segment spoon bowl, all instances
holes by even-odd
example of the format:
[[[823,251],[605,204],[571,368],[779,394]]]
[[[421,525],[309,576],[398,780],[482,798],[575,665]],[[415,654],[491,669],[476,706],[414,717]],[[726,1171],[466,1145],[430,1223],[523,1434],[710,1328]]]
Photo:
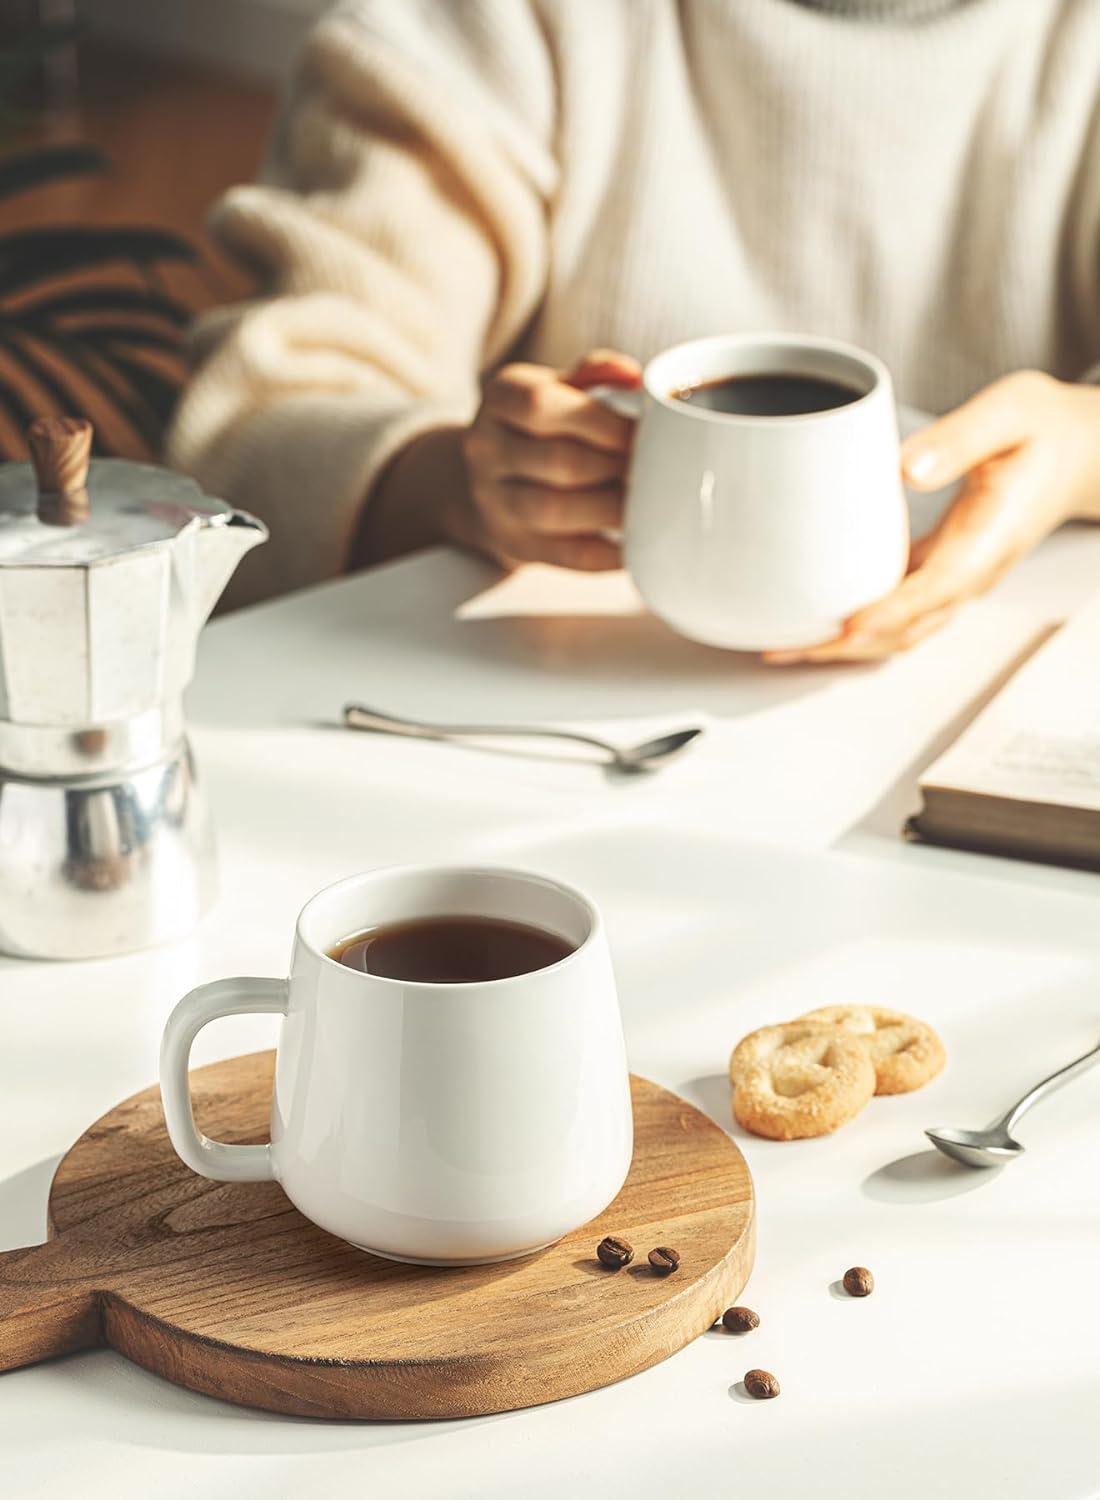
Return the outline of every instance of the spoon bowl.
[[[970,1130],[947,1127],[926,1129],[925,1134],[937,1149],[954,1160],[968,1166],[980,1168],[1001,1167],[1023,1153],[1025,1148],[1002,1130]]]
[[[659,769],[677,757],[693,743],[703,732],[701,727],[696,726],[669,733],[647,741],[633,747],[625,747],[618,750],[616,763],[620,769],[631,771],[649,771]]]
[[[952,1127],[939,1127],[925,1130],[925,1134],[937,1149],[954,1160],[971,1167],[981,1168],[1000,1167],[1024,1153],[1024,1147],[1014,1139],[1010,1132],[1027,1111],[1055,1090],[1100,1062],[1100,1043],[1036,1084],[1002,1116],[984,1129],[969,1130]]]

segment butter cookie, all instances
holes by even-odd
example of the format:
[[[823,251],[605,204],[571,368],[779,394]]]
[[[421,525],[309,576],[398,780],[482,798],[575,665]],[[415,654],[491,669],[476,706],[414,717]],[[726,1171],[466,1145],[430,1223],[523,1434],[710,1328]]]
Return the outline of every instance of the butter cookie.
[[[799,1019],[804,1024],[822,1024],[834,1026],[846,1033],[860,1038],[867,1048],[876,1073],[876,1094],[883,1095],[903,1093],[921,1088],[941,1071],[946,1061],[946,1053],[941,1040],[931,1026],[909,1015],[881,1007],[836,1005],[817,1008]]]
[[[839,1028],[796,1023],[766,1028],[745,1038],[731,1057],[731,1076],[734,1082],[733,1114],[740,1126],[755,1134],[780,1141],[820,1136],[832,1132],[860,1112],[875,1092],[875,1071],[865,1042]]]

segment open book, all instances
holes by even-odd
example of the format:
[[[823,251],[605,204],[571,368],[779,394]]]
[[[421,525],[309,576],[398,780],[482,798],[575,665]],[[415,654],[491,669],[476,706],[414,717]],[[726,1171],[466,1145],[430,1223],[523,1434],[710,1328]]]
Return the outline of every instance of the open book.
[[[1100,600],[1098,596],[1061,628],[1034,654],[960,737],[920,778],[923,808],[905,827],[908,836],[932,842],[1045,861],[1100,869]]]

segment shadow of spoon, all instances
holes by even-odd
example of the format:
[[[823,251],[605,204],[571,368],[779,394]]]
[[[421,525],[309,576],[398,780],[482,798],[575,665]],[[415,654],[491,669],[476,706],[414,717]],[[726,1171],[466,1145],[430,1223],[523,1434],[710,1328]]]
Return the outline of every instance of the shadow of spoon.
[[[925,1149],[884,1164],[866,1177],[861,1185],[864,1194],[879,1201],[896,1203],[917,1204],[939,1201],[972,1191],[997,1179],[1000,1175],[1000,1168],[977,1172],[948,1159],[934,1149]]]

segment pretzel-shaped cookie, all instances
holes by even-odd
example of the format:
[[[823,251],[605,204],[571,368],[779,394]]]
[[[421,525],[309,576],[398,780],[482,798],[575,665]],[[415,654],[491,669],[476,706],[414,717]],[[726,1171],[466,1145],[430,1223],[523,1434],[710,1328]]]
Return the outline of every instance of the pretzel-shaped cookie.
[[[921,1088],[941,1071],[946,1061],[946,1053],[938,1034],[925,1023],[909,1015],[881,1007],[837,1005],[818,1008],[799,1018],[804,1025],[822,1024],[834,1026],[846,1033],[859,1037],[867,1048],[876,1073],[876,1093],[880,1095],[904,1093]]]
[[[838,1027],[798,1021],[764,1028],[743,1039],[730,1058],[730,1072],[734,1085],[733,1113],[737,1122],[752,1133],[781,1141],[829,1134],[860,1111],[875,1092],[875,1072],[865,1042]]]
[[[731,1082],[736,1085],[744,1073],[752,1066],[759,1063],[771,1063],[779,1051],[805,1038],[833,1029],[833,1024],[799,1018],[799,1020],[766,1026],[747,1034],[737,1045],[730,1056],[729,1071]]]

